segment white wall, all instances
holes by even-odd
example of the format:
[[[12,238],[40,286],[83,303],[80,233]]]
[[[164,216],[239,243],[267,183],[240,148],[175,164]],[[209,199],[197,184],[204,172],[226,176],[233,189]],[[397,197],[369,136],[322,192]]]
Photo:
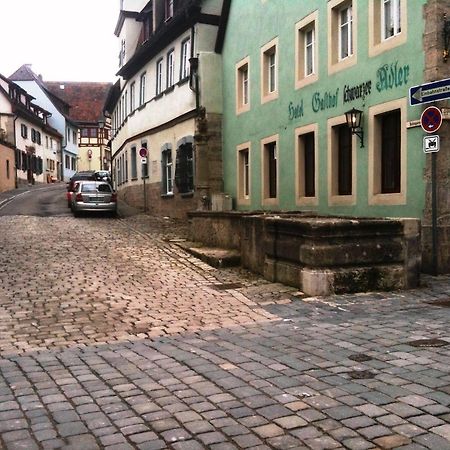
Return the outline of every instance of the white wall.
[[[62,162],[64,173],[64,180],[67,181],[76,172],[73,170],[65,168],[65,162],[64,154],[69,154],[71,157],[78,158],[78,143],[67,142],[67,127],[70,126],[67,122],[65,118],[55,106],[47,95],[35,81],[16,81],[15,83],[22,87],[35,98],[34,102],[51,113],[52,115],[48,120],[48,124],[57,130],[64,137],[62,146],[63,146],[62,152],[63,150]]]

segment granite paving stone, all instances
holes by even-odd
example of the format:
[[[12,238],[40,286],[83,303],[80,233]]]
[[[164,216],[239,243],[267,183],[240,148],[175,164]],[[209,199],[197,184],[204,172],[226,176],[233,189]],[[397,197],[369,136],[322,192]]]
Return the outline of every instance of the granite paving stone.
[[[267,281],[240,268],[216,269],[188,254],[179,243],[189,237],[187,223],[140,213],[113,219],[92,216],[77,220],[67,211],[55,217],[0,216],[0,232],[3,244],[0,259],[0,448],[47,449],[201,449],[222,450],[313,449],[340,448],[355,449],[396,448],[404,450],[450,449],[450,375],[450,346],[418,348],[408,344],[415,339],[436,338],[449,340],[449,309],[430,306],[426,301],[449,298],[450,276],[423,276],[424,283],[415,290],[396,292],[377,292],[306,298],[294,288]],[[373,379],[352,378],[352,370],[371,370]],[[367,354],[374,359],[361,363],[350,359],[354,354]],[[236,287],[222,290],[211,287],[237,282]],[[63,185],[54,189],[64,198]],[[99,253],[107,252],[99,265]]]

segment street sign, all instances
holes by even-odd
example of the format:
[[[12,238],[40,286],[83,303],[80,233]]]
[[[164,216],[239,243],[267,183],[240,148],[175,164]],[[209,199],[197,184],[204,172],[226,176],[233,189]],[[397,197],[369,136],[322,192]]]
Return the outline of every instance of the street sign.
[[[147,157],[147,149],[145,147],[141,147],[139,151],[139,155],[143,158]]]
[[[142,157],[141,159],[141,163],[143,164],[147,164],[147,158],[146,157]]]
[[[433,82],[411,87],[409,90],[409,100],[411,106],[423,104],[446,99],[450,98],[450,78]]]
[[[440,148],[440,140],[439,135],[430,135],[428,136],[424,136],[423,141],[423,150],[425,153],[429,153],[438,152]]]
[[[429,106],[422,112],[420,120],[421,126],[423,130],[427,133],[435,133],[440,127],[442,123],[442,114],[439,108],[433,106]]]

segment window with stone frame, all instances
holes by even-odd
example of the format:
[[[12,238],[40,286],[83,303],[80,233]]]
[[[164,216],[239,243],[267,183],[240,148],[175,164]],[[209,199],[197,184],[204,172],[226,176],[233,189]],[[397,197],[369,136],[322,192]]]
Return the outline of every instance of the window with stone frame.
[[[236,113],[239,114],[246,111],[250,110],[250,104],[249,67],[250,61],[248,56],[236,64]]]
[[[414,3],[406,0],[373,0],[369,2],[368,14],[369,20],[368,26],[369,42],[368,52],[371,57],[392,49],[395,47],[405,43],[407,39],[407,8]]]
[[[191,193],[194,189],[194,168],[193,147],[192,143],[186,143],[178,147],[176,156],[175,177],[175,183],[179,193]]]
[[[296,78],[295,81],[295,87],[298,89],[308,84],[312,83],[318,79],[318,72],[317,68],[318,54],[317,29],[318,25],[318,12],[317,10],[304,18],[296,24],[296,42],[295,65]]]
[[[237,198],[238,204],[245,205],[250,205],[250,142],[245,142],[247,143],[242,144],[237,147]]]
[[[275,204],[278,200],[278,136],[274,136],[263,139],[261,142],[262,160],[262,194],[263,204]]]
[[[267,102],[279,97],[278,96],[278,40],[279,39],[275,38],[261,48],[261,99],[262,103]]]
[[[333,73],[337,71],[342,70],[356,64],[357,60],[356,47],[357,49],[356,40],[357,35],[355,31],[357,28],[356,3],[350,0],[328,0],[328,72]]]
[[[137,151],[136,146],[132,146],[134,147],[131,147],[131,178],[132,180],[136,180],[138,176],[137,173]]]
[[[381,179],[381,193],[399,193],[401,189],[401,130],[400,111],[396,110],[381,115],[379,117],[381,132],[381,140],[380,163],[381,171],[380,175]]]

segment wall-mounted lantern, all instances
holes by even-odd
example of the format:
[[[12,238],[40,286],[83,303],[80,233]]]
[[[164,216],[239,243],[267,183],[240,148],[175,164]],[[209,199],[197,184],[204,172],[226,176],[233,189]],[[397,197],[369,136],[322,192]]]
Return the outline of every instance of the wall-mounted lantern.
[[[352,135],[357,135],[360,140],[360,148],[364,147],[363,139],[364,135],[361,123],[363,111],[353,108],[345,113],[347,126],[349,127]]]

